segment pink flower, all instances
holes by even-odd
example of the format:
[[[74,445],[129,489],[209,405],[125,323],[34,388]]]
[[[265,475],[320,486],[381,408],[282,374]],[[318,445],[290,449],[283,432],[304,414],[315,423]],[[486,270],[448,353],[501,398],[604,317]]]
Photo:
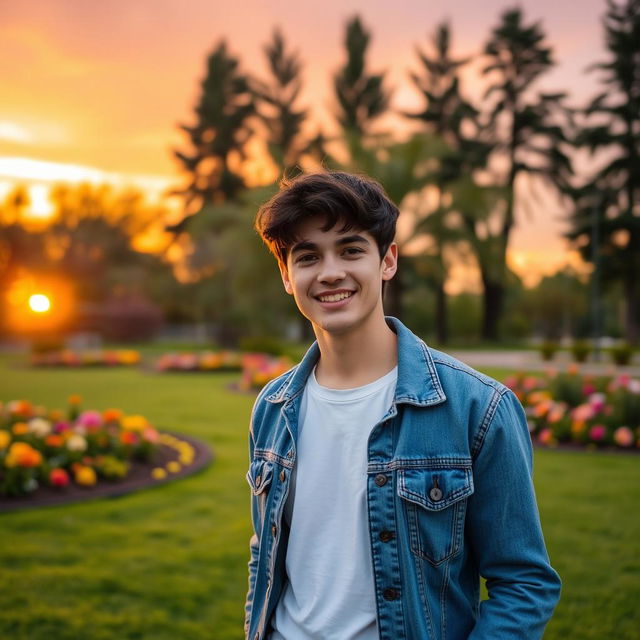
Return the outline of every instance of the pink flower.
[[[69,423],[65,421],[60,421],[55,424],[53,429],[54,433],[59,434],[60,434],[66,431],[69,431],[71,428]]]
[[[622,447],[629,447],[633,445],[634,441],[634,436],[632,430],[625,426],[622,426],[615,430],[614,435],[614,440],[616,444]]]
[[[540,432],[538,436],[538,440],[541,444],[549,446],[555,444],[555,439],[554,439],[552,430],[549,428],[545,428]]]
[[[587,404],[582,404],[574,408],[571,412],[571,416],[573,420],[582,422],[586,421],[590,419],[594,416],[594,411],[591,405]]]
[[[582,390],[584,396],[589,396],[595,393],[596,391],[596,387],[591,383],[585,383]]]
[[[100,412],[96,411],[83,411],[78,418],[77,423],[78,424],[85,427],[90,428],[100,427],[102,424],[102,416]]]
[[[606,398],[604,394],[600,393],[594,393],[589,396],[588,401],[595,414],[603,411],[605,406]]]
[[[596,442],[599,442],[605,439],[606,433],[606,428],[603,424],[598,424],[591,427],[589,431],[589,435],[590,439]]]
[[[514,375],[512,375],[507,378],[504,382],[505,386],[507,386],[509,389],[514,390],[518,385],[518,377]]]

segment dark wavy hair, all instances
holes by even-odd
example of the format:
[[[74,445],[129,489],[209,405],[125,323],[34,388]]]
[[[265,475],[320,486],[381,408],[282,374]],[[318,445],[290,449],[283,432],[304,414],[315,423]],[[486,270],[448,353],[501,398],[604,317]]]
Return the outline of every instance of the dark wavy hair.
[[[381,258],[385,255],[395,236],[397,219],[399,214],[398,208],[389,198],[380,184],[367,176],[336,171],[325,171],[314,173],[303,174],[291,179],[284,178],[280,185],[280,191],[259,208],[255,222],[255,228],[271,251],[282,264],[286,264],[288,249],[298,241],[297,234],[301,223],[315,216],[321,216],[326,220],[321,230],[328,231],[340,223],[342,232],[352,229],[369,232],[376,241]]]

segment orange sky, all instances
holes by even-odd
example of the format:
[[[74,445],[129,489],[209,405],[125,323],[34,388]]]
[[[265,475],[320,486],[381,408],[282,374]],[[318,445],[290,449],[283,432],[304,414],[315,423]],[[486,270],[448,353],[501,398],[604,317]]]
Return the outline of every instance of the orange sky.
[[[305,92],[301,104],[309,107],[315,120],[331,124],[331,74],[344,58],[342,42],[345,21],[357,11],[373,35],[369,59],[372,70],[387,69],[396,107],[412,108],[418,99],[407,79],[407,70],[415,65],[415,45],[425,46],[437,23],[448,17],[452,25],[454,50],[459,55],[477,54],[507,3],[493,0],[435,0],[373,1],[365,2],[326,0],[321,3],[302,3],[291,0],[246,0],[234,3],[211,0],[151,0],[88,2],[77,0],[32,0],[24,3],[3,3],[0,12],[0,196],[18,181],[36,187],[32,194],[36,213],[46,210],[46,189],[53,180],[90,180],[141,185],[157,196],[180,180],[169,150],[183,142],[175,124],[190,121],[207,55],[222,36],[247,71],[262,74],[265,68],[262,49],[275,25],[280,25],[288,42],[300,52],[304,65]],[[559,65],[539,82],[540,89],[568,91],[576,105],[598,91],[597,74],[584,74],[585,66],[604,57],[600,22],[605,0],[581,0],[578,6],[551,0],[521,1],[527,22],[541,20]],[[530,216],[521,215],[512,243],[512,263],[525,275],[542,269],[551,270],[566,258],[559,219],[564,209],[544,191],[540,203],[532,203]],[[466,87],[477,96],[481,87]]]

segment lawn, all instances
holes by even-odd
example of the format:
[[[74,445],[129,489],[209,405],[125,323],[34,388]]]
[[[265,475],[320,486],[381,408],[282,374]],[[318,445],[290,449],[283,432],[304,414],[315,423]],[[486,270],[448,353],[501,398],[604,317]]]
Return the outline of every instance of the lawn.
[[[0,637],[15,640],[117,640],[128,639],[229,640],[241,638],[249,531],[248,490],[244,477],[247,464],[246,428],[253,397],[230,393],[227,388],[235,375],[195,374],[155,374],[136,370],[36,371],[24,367],[16,357],[0,357],[1,399],[26,398],[50,407],[63,408],[68,394],[80,393],[87,408],[120,408],[129,413],[142,413],[156,425],[199,437],[213,445],[217,459],[206,471],[178,482],[120,498],[45,509],[0,514],[3,543],[0,547]],[[545,636],[546,640],[621,640],[637,638],[640,625],[640,457],[632,455],[536,450],[536,480],[543,523],[552,561],[564,580],[563,597]]]

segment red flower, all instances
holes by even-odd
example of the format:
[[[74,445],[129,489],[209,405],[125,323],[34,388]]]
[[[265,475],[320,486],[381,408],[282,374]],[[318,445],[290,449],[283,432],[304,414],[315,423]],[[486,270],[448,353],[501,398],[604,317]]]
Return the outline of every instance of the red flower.
[[[70,481],[68,473],[64,469],[60,468],[55,468],[50,471],[49,478],[49,482],[52,486],[57,487],[66,487]]]

